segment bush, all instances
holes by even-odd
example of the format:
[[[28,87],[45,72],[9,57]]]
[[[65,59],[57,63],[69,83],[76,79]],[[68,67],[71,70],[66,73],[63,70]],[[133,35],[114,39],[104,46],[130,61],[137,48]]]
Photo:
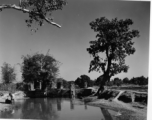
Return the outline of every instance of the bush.
[[[114,84],[118,86],[121,86],[122,83],[121,79],[118,78],[114,78]]]
[[[86,75],[82,75],[75,80],[75,84],[79,86],[80,88],[84,88],[86,83],[87,85],[87,87],[92,87],[94,83],[90,78],[90,77]]]
[[[122,93],[120,97],[117,99],[126,103],[128,103],[132,102],[131,93],[127,92],[123,92],[125,93]]]
[[[2,83],[1,85],[0,83],[0,91],[6,91],[13,92],[17,91],[16,86],[17,85],[13,83],[7,84]]]
[[[135,102],[139,102],[142,103],[147,104],[147,95],[137,94],[135,94]]]
[[[12,68],[10,64],[6,63],[5,62],[1,68],[2,70],[2,82],[6,84],[9,84],[13,82],[14,80],[15,82],[16,76],[15,69],[13,67]]]
[[[113,81],[110,81],[105,85],[109,86],[113,86]]]

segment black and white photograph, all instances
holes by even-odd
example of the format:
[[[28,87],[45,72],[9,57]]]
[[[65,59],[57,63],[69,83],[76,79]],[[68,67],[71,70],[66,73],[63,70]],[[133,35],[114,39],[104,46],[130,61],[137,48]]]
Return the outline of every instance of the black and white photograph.
[[[55,120],[150,120],[150,109],[152,106],[150,102],[152,98],[150,88],[150,65],[150,50],[150,25],[151,1],[136,1],[114,0],[0,0],[0,119],[24,119]]]

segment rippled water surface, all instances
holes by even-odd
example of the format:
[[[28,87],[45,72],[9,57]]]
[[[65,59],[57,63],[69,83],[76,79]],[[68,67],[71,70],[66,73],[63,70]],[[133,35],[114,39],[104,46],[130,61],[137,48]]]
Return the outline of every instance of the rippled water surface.
[[[113,119],[108,117],[110,117],[106,112],[107,112],[106,109],[104,109],[97,107],[90,106],[82,104],[83,103],[78,100],[65,99],[55,98],[56,99],[49,98],[34,98],[36,99],[32,99],[20,100],[16,101],[11,109],[0,113],[0,118],[12,118],[19,119],[17,118],[24,119],[39,119],[58,120],[105,120],[108,118],[108,120],[109,120]]]

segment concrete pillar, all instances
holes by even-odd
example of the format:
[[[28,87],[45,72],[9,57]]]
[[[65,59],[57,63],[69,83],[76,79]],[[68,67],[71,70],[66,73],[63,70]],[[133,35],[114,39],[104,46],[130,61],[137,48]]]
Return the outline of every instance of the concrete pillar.
[[[72,83],[71,82],[70,89],[70,94],[71,98],[75,98],[75,85]]]
[[[28,84],[28,90],[31,91],[31,84],[28,83],[27,86]]]
[[[84,88],[85,88],[89,87],[87,86],[87,82],[84,83]]]
[[[132,92],[131,95],[132,102],[135,102],[135,93]]]
[[[51,88],[58,88],[56,86],[56,82],[52,81],[51,86]]]
[[[32,82],[31,84],[30,82],[31,90],[32,91],[36,90],[35,89],[34,86],[34,82]]]
[[[42,82],[39,82],[39,88],[41,91],[42,87]]]

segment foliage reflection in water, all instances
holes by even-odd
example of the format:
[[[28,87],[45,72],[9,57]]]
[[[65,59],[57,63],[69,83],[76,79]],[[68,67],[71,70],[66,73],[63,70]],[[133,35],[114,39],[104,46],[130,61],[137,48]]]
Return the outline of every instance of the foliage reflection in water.
[[[20,100],[16,101],[12,108],[8,111],[2,112],[0,114],[0,118],[9,118],[32,119],[38,119],[57,120],[105,120],[105,115],[106,111],[105,109],[101,111],[101,109],[97,107],[90,106],[82,104],[83,103],[77,100],[69,99],[54,98],[56,99],[44,98],[34,98],[36,99],[32,99]],[[104,111],[105,113],[102,112]],[[109,119],[110,120],[113,118]]]

